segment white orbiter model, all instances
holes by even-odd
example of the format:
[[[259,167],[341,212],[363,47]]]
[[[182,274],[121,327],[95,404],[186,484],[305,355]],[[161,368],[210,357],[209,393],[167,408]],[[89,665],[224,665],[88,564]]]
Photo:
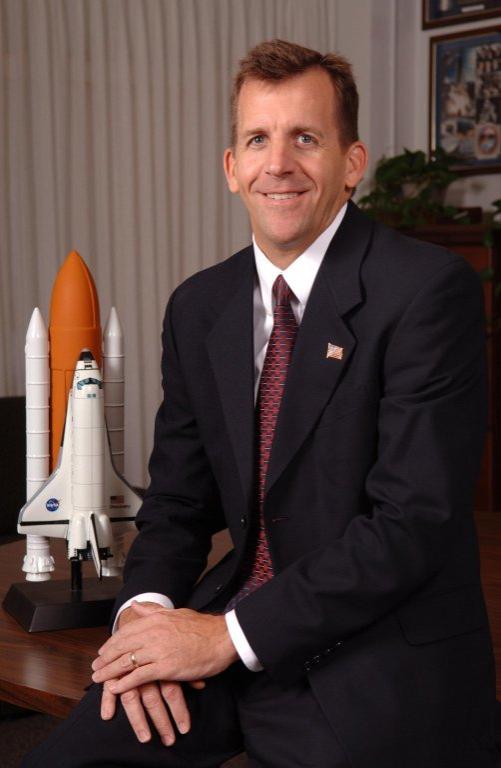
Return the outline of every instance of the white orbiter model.
[[[20,512],[18,527],[20,533],[45,537],[67,538],[69,559],[92,559],[99,577],[117,575],[122,563],[116,561],[121,536],[128,529],[133,529],[136,514],[141,504],[141,499],[116,470],[112,459],[105,417],[105,404],[102,375],[90,350],[83,350],[76,365],[72,388],[69,394],[63,440],[56,469],[27,502]]]

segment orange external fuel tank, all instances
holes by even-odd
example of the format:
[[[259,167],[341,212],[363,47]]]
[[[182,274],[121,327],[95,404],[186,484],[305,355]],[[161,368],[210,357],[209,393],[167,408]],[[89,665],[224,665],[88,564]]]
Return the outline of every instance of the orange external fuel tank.
[[[101,369],[101,349],[102,339],[98,298],[93,278],[85,262],[76,251],[71,251],[59,270],[54,284],[51,298],[49,330],[50,350],[50,389],[51,473],[57,464],[66,414],[68,393],[71,388],[76,364],[82,349],[89,348]]]

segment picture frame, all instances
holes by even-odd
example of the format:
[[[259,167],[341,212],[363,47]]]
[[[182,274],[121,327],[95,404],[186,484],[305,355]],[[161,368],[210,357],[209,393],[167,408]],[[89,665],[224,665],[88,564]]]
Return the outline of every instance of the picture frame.
[[[479,20],[491,18],[499,16],[501,21],[501,0],[422,0],[422,28],[426,29],[459,24]]]
[[[453,158],[452,170],[466,174],[493,173],[501,171],[501,26],[490,27],[430,38],[430,92],[429,147],[431,152],[440,148]]]

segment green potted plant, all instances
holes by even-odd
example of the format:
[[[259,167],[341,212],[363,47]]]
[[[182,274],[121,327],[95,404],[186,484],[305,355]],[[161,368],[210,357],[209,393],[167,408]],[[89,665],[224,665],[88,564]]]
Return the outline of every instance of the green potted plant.
[[[441,148],[433,151],[429,159],[422,150],[412,151],[405,149],[403,153],[390,158],[383,157],[376,165],[373,189],[369,194],[361,198],[358,203],[363,210],[371,216],[395,227],[409,229],[432,224],[445,220],[465,220],[467,214],[452,206],[445,206],[444,201],[445,189],[459,176],[450,169],[451,159]]]

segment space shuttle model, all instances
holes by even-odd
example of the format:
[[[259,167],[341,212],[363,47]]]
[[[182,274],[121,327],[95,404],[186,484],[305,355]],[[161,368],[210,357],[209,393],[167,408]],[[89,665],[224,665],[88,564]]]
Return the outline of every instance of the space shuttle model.
[[[27,581],[47,581],[54,568],[49,541],[50,537],[66,538],[71,565],[92,559],[99,578],[119,575],[123,564],[122,539],[126,530],[135,528],[134,521],[142,500],[123,478],[124,369],[123,336],[116,309],[112,308],[102,338],[96,287],[85,263],[74,250],[68,255],[57,276],[52,293],[49,332],[37,307],[33,312],[26,336],[26,431],[27,453],[27,501],[19,515],[18,532],[27,535],[27,548],[23,566]]]

